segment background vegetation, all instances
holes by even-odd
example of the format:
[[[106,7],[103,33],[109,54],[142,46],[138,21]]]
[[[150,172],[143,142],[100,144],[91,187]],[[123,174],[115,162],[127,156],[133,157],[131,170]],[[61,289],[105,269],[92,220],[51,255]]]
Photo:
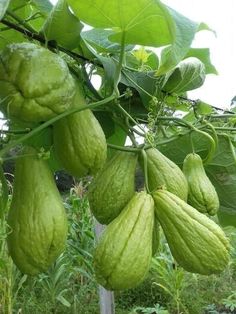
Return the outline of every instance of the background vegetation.
[[[7,233],[7,225],[1,219],[0,250],[0,313],[8,314],[13,313],[35,314],[48,313],[94,314],[99,312],[99,304],[98,287],[94,277],[92,256],[94,245],[94,221],[90,212],[82,183],[73,186],[69,194],[63,195],[69,220],[69,232],[67,249],[58,259],[48,272],[34,277],[21,274],[13,264],[6,250],[5,238]],[[120,292],[115,294],[116,314],[132,314],[139,313],[152,314],[185,313],[194,314],[207,313],[211,314],[226,313],[236,313],[236,229],[229,227],[225,229],[232,241],[232,261],[226,270],[220,275],[204,276],[188,273],[174,263],[163,235],[162,236],[159,250],[153,259],[151,269],[145,281],[138,288]]]

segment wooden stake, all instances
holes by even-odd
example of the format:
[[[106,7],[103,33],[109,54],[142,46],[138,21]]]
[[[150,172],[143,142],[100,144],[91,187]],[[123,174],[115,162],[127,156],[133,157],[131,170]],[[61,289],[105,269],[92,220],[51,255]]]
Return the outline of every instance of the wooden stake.
[[[99,294],[100,310],[100,314],[115,314],[115,308],[114,297],[114,293],[111,291],[106,290],[106,289],[101,286],[99,286]],[[96,242],[99,238],[99,237],[105,228],[105,227],[106,226],[102,225],[95,220],[95,230]]]

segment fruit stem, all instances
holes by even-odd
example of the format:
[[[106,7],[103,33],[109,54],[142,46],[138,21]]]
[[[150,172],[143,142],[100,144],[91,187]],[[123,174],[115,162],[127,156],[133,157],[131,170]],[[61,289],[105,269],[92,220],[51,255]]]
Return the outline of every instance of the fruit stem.
[[[203,135],[208,138],[211,144],[211,146],[207,155],[203,160],[203,164],[205,165],[211,161],[215,152],[216,148],[216,144],[214,139],[213,139],[211,135],[210,136],[207,132],[197,129],[196,127],[192,126],[193,130],[198,133]]]
[[[112,149],[123,151],[128,152],[140,152],[142,149],[138,147],[135,148],[131,147],[119,146],[112,144],[108,143],[107,146]]]
[[[210,128],[212,132],[214,141],[215,141],[216,147],[218,146],[218,137],[215,127],[209,122],[205,120],[204,119],[204,124],[205,122],[206,126]],[[236,129],[235,130],[236,132]]]
[[[193,140],[193,135],[192,131],[189,133],[190,137],[190,141],[193,154],[194,152],[195,154],[195,150]]]
[[[130,121],[131,121],[138,127],[139,127],[140,130],[144,133],[146,133],[144,128],[140,126],[132,116],[119,104],[117,106],[120,111],[127,117],[128,117]]]
[[[131,141],[135,148],[136,147],[137,148],[138,147],[138,143],[137,143],[134,135],[132,131],[129,131],[128,135]]]

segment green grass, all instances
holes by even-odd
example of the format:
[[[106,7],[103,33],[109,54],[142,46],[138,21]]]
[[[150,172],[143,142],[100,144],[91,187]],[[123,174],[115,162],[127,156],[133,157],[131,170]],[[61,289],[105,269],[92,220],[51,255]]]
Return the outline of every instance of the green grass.
[[[1,219],[0,234],[0,313],[7,314],[17,313],[32,314],[48,313],[69,314],[99,314],[99,305],[98,289],[95,278],[93,268],[94,230],[94,222],[89,210],[87,200],[83,195],[81,187],[77,186],[65,199],[69,222],[69,233],[66,251],[60,256],[48,272],[34,277],[23,275],[18,271],[7,254],[5,237],[8,231],[5,221]],[[165,240],[162,234],[160,247],[153,261],[149,273],[145,281],[136,288],[115,293],[116,314],[201,314],[236,313],[236,229],[227,229],[227,233],[231,237],[232,249],[232,260],[228,268],[221,274],[217,276],[204,276],[188,273],[175,264]]]

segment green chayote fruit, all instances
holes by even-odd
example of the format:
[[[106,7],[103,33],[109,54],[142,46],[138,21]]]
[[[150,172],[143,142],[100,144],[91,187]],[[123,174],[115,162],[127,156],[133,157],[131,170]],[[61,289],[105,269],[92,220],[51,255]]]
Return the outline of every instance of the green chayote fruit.
[[[53,137],[55,153],[60,163],[68,173],[76,177],[82,177],[86,175],[95,174],[102,168],[106,160],[107,154],[107,147],[105,135],[98,121],[90,109],[87,109],[80,112],[75,113],[61,119],[53,125]],[[77,81],[76,94],[74,100],[73,106],[77,106],[80,107],[86,104],[83,94],[82,88]]]
[[[137,154],[133,153],[120,151],[115,154],[104,166],[98,173],[92,182],[89,187],[88,197],[91,211],[97,220],[102,224],[107,224],[117,217],[122,210],[135,193],[135,172],[137,161]]]
[[[163,186],[169,191],[178,196],[183,200],[187,200],[188,188],[187,181],[183,173],[179,167],[175,163],[169,159],[158,150],[155,148],[146,149],[147,159],[148,183],[150,191],[152,192],[159,188]]]
[[[32,43],[14,43],[5,47],[0,56],[0,107],[7,118],[13,118],[25,122],[38,122],[45,121],[61,113],[70,108],[74,96],[75,85],[73,77],[70,75],[68,67],[64,60],[58,55],[42,47]]]
[[[53,176],[45,160],[38,158],[34,148],[28,147],[23,150],[24,157],[18,158],[16,163],[13,193],[13,197],[8,218],[8,223],[10,228],[10,232],[8,236],[8,244],[9,252],[14,262],[21,272],[26,274],[33,275],[46,271],[49,267],[64,250],[67,234],[67,220],[65,211],[62,200],[55,184]]]
[[[136,286],[144,279],[149,268],[152,256],[152,240],[154,217],[154,203],[151,196],[145,192],[138,192],[133,197],[120,214],[107,226],[100,239],[95,252],[94,259],[95,272],[99,284],[109,290],[117,290],[128,289]]]
[[[210,215],[215,215],[219,208],[219,199],[216,191],[213,185],[210,180],[206,174],[201,157],[195,153],[191,153],[186,156],[184,160],[183,167],[183,172],[187,178],[188,186],[188,203],[199,211],[203,213],[207,213]]]
[[[153,194],[155,205],[155,212],[163,230],[172,254],[178,263],[186,270],[190,272],[208,275],[223,271],[229,262],[229,242],[221,228],[213,221],[205,215],[201,213],[175,195],[165,190],[156,190]]]

